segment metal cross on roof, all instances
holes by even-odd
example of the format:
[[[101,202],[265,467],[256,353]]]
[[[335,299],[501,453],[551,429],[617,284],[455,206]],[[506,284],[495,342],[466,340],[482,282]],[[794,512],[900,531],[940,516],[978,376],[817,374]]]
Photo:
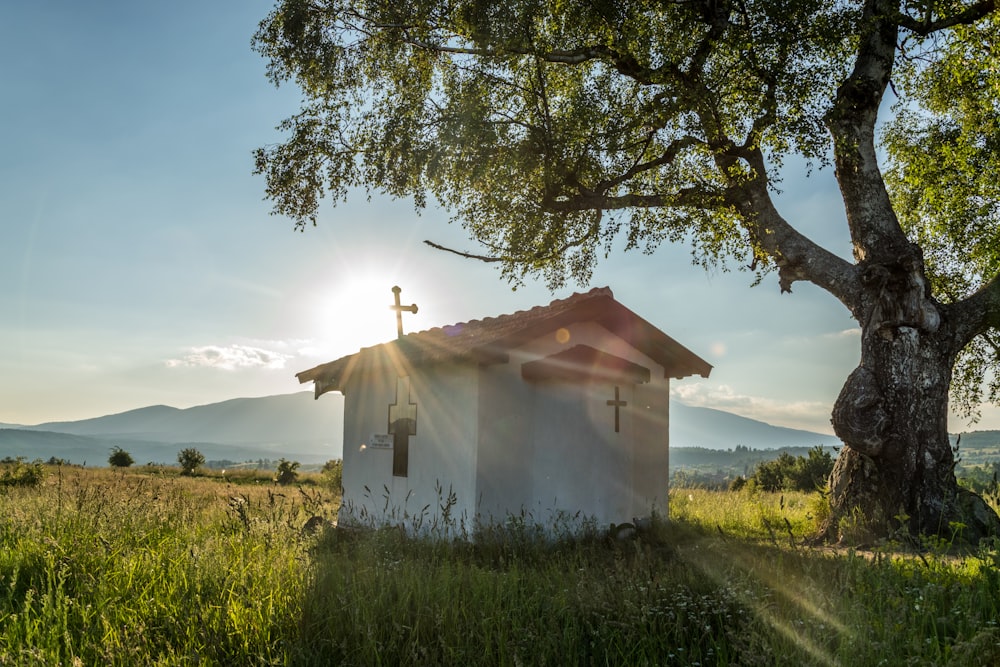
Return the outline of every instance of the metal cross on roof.
[[[398,286],[393,286],[392,290],[395,300],[395,304],[389,306],[390,309],[395,310],[396,314],[397,328],[397,338],[403,338],[402,316],[402,312],[405,311],[415,314],[418,312],[418,308],[416,304],[412,304],[408,306],[401,306],[400,299],[401,288]]]

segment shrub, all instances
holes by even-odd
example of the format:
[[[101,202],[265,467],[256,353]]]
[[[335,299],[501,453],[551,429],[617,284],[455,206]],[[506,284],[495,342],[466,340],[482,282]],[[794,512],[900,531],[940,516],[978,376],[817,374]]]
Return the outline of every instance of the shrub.
[[[754,488],[769,492],[786,491],[802,491],[809,492],[824,488],[835,464],[829,452],[820,446],[816,446],[808,452],[806,457],[801,456],[795,457],[784,451],[776,460],[759,463],[749,481]]]
[[[323,465],[321,473],[324,481],[329,487],[335,491],[340,492],[342,489],[343,459],[330,459]]]
[[[794,466],[795,458],[786,452],[782,452],[778,459],[760,463],[755,470],[750,480],[756,488],[769,492],[777,492],[786,488],[786,475]]]
[[[825,488],[834,465],[834,461],[829,452],[820,446],[816,446],[809,451],[806,457],[796,457],[793,468],[788,475],[791,485],[791,490],[812,491]]]
[[[817,532],[823,529],[826,525],[832,514],[829,497],[827,492],[822,492],[813,496],[807,501],[808,517],[812,518],[814,528]]]
[[[44,478],[44,470],[40,459],[28,464],[23,456],[15,459],[8,457],[3,460],[4,468],[0,480],[0,486],[5,487],[13,486],[30,487],[38,486]]]
[[[193,475],[198,468],[205,463],[205,457],[200,451],[194,448],[185,448],[179,452],[177,459],[182,469],[182,475]]]
[[[278,484],[285,485],[295,482],[298,476],[297,469],[300,464],[296,461],[290,461],[280,458],[275,479]]]
[[[113,467],[129,467],[134,464],[134,460],[130,453],[124,450],[119,446],[115,446],[111,451],[108,461],[109,465]]]

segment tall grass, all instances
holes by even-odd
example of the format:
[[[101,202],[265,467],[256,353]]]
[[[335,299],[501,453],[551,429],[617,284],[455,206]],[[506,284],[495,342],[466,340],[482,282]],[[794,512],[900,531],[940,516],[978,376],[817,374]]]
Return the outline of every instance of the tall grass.
[[[308,573],[303,561],[305,550],[296,530],[306,512],[300,499],[268,489],[237,489],[205,480],[148,476],[102,470],[60,469],[41,489],[17,488],[0,495],[0,664],[195,664],[205,662],[245,664],[251,655],[256,662],[281,662],[285,653],[278,638],[293,632]]]
[[[338,531],[311,517],[333,518],[338,499],[322,486],[282,487],[264,483],[235,485],[218,478],[184,478],[163,473],[60,468],[38,488],[11,487],[0,490],[0,665],[782,665],[1000,665],[1000,561],[994,548],[963,554],[932,550],[912,555],[885,550],[866,553],[803,546],[815,497],[678,490],[670,496],[675,520],[655,526],[635,540],[617,542],[596,533],[550,542],[524,524],[483,531],[476,541],[412,540],[391,529],[366,532]]]
[[[673,489],[670,494],[670,511],[673,519],[713,529],[722,534],[748,538],[762,538],[800,541],[813,534],[825,509],[824,500],[819,493],[809,494],[798,492],[767,493],[746,488],[739,492],[724,492],[708,490],[701,488]]]

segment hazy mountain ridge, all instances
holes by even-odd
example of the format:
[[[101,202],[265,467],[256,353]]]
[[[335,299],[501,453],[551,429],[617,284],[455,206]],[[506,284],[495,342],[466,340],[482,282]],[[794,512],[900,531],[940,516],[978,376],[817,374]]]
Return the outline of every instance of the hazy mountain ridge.
[[[121,438],[175,443],[195,441],[236,445],[268,445],[279,448],[289,445],[315,445],[339,443],[343,420],[333,404],[340,399],[338,395],[315,402],[312,392],[297,393],[255,398],[238,398],[211,404],[182,409],[158,405],[100,417],[71,422],[51,422],[22,428],[105,438]]]
[[[952,444],[958,443],[961,450],[976,450],[1000,448],[1000,430],[986,430],[982,431],[964,432],[958,434],[952,435]]]
[[[104,465],[112,447],[119,446],[129,451],[137,462],[175,463],[178,450],[188,446],[197,447],[208,459],[240,461],[282,457],[304,463],[319,463],[342,456],[342,416],[336,405],[343,398],[335,394],[314,401],[311,391],[256,398],[240,398],[183,409],[159,405],[79,421],[51,422],[30,426],[0,425],[0,456],[23,456],[29,459],[57,457],[77,463]],[[774,450],[786,448],[842,445],[836,436],[776,426],[716,409],[689,406],[673,401],[670,416],[670,441],[672,449],[699,448],[714,450],[734,449],[739,445],[753,449]],[[961,448],[967,450],[1000,447],[1000,430],[962,433]]]
[[[45,460],[54,457],[78,463],[87,461],[96,462],[92,455],[97,452],[104,450],[104,444],[101,440],[89,437],[62,433],[28,430],[21,427],[0,428],[0,457],[23,457],[30,460],[38,458]],[[101,460],[106,460],[107,454]]]
[[[183,410],[163,405],[155,405],[115,414],[75,421],[48,422],[32,426],[19,427],[26,430],[65,433],[76,435],[133,435],[140,438],[145,434],[153,434],[167,430],[169,426],[170,418]]]
[[[0,458],[4,457],[48,460],[53,457],[73,463],[104,466],[113,448],[117,446],[130,453],[137,464],[176,464],[178,451],[192,446],[204,454],[208,462],[232,461],[237,463],[265,459],[273,461],[284,458],[306,464],[317,464],[342,456],[341,450],[320,444],[315,446],[303,445],[288,447],[269,444],[226,444],[215,442],[187,441],[165,442],[109,436],[84,436],[48,431],[15,428],[0,430]]]
[[[670,443],[672,448],[699,448],[723,450],[741,445],[754,449],[777,449],[789,447],[840,446],[841,442],[836,436],[797,429],[777,426],[717,409],[689,406],[673,401],[670,406]]]
[[[75,421],[50,422],[29,426],[13,426],[0,429],[0,456],[48,459],[53,456],[75,463],[105,464],[112,448],[118,446],[130,452],[137,463],[174,463],[179,450],[190,446],[198,448],[209,460],[239,461],[286,458],[306,463],[321,463],[341,456],[342,415],[335,405],[342,397],[332,396],[316,401],[310,391],[256,398],[238,398],[211,404],[182,409],[163,405],[150,406],[115,414]]]
[[[209,461],[250,461],[285,458],[308,465],[342,457],[343,418],[336,404],[344,399],[338,395],[325,396],[317,402],[310,391],[257,398],[239,398],[185,409],[156,405],[90,419],[25,426],[0,423],[0,458],[7,456],[46,460],[53,456],[75,463],[105,465],[112,448],[118,446],[129,452],[137,463],[176,463],[178,451],[186,447],[197,447]],[[782,449],[841,446],[841,442],[833,435],[776,426],[723,411],[671,402],[670,409],[670,445],[675,452],[674,465],[683,465],[685,449],[725,451],[743,447],[777,453]],[[1000,431],[976,431],[961,434],[961,451],[989,454],[995,448],[1000,455]],[[696,456],[700,461],[710,454],[705,452]]]
[[[180,448],[196,445],[210,460],[251,460],[282,457],[303,462],[318,462],[341,457],[342,418],[334,402],[343,400],[338,395],[315,401],[311,391],[256,398],[238,398],[211,404],[182,409],[159,404],[115,414],[75,421],[49,422],[31,426],[13,426],[0,430],[0,456],[21,456],[46,459],[54,456],[78,463],[86,461],[103,465],[112,447],[119,446],[130,452],[137,462],[173,462]],[[835,437],[775,426],[722,411],[674,403],[671,407],[671,443],[673,447],[702,447],[710,449],[726,449],[741,445],[759,449],[839,443]]]

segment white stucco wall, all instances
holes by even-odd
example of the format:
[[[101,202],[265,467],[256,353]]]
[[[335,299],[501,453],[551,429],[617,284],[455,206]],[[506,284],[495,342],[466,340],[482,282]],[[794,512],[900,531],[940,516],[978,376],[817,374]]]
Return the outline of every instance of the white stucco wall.
[[[478,411],[476,367],[468,365],[443,365],[416,369],[401,370],[388,368],[356,374],[343,390],[345,396],[344,473],[344,498],[339,521],[369,525],[404,525],[409,529],[421,532],[444,529],[442,511],[450,493],[454,494],[448,530],[471,530],[475,499],[475,478]],[[393,450],[367,446],[372,434],[388,434],[388,406],[397,402],[397,379],[400,372],[409,374],[409,402],[417,405],[416,434],[410,437],[407,477],[393,476]]]
[[[646,384],[636,385],[635,390],[632,417],[632,426],[635,439],[633,458],[632,480],[634,491],[630,516],[637,517],[648,516],[653,510],[663,519],[669,515],[668,493],[669,489],[669,381],[661,376]]]
[[[530,471],[534,453],[532,431],[536,406],[533,387],[521,379],[519,366],[504,364],[481,368],[480,375],[479,413],[481,427],[476,476],[476,495],[478,515],[484,523],[497,523],[531,508],[534,496],[532,477],[525,471]]]
[[[669,381],[663,378],[663,368],[596,323],[581,323],[536,339],[511,352],[509,363],[490,366],[482,369],[480,408],[482,431],[477,469],[479,510],[485,521],[526,514],[529,519],[544,524],[575,517],[593,519],[602,526],[648,515],[654,509],[663,516],[667,514],[669,398]],[[606,404],[614,395],[614,382],[575,383],[553,382],[526,383],[521,377],[521,365],[581,344],[588,345],[651,369],[651,381],[644,385],[619,384],[620,399],[629,402],[619,413],[619,433],[614,432],[614,408]]]
[[[606,405],[607,400],[614,397],[613,384],[603,383],[570,384],[562,382],[536,384],[536,410],[534,424],[534,457],[531,471],[535,504],[547,517],[546,524],[593,519],[600,526],[631,519],[630,501],[632,436],[631,420],[627,409],[620,409],[619,432],[614,431],[613,408]],[[619,385],[620,399],[632,404],[631,385]]]

